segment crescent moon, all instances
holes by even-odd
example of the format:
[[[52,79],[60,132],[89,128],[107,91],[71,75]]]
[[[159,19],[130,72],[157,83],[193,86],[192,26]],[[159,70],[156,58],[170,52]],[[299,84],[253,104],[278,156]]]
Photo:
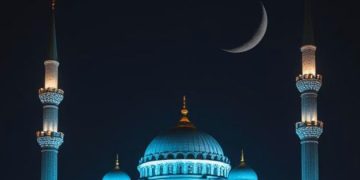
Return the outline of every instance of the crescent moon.
[[[231,53],[240,53],[248,51],[252,49],[257,45],[259,44],[259,43],[263,38],[266,32],[268,24],[268,19],[266,10],[263,4],[264,3],[261,3],[262,7],[262,18],[261,23],[257,30],[257,32],[253,35],[251,39],[242,45],[238,47],[231,49],[222,49],[225,51]]]

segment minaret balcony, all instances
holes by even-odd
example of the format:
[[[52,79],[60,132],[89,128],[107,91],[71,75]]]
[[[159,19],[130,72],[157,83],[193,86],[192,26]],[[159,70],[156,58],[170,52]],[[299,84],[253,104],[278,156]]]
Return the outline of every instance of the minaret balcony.
[[[54,105],[58,106],[60,104],[64,97],[64,91],[60,89],[54,88],[40,88],[39,91],[39,97],[41,102],[46,105]]]
[[[308,91],[313,91],[318,92],[320,89],[322,85],[322,75],[318,74],[317,75],[309,74],[304,74],[296,77],[296,85],[298,89],[300,92],[301,93]]]
[[[63,142],[64,135],[62,132],[46,131],[36,131],[37,141],[41,148],[58,149],[61,145]]]
[[[297,122],[295,126],[296,126],[296,133],[302,141],[317,141],[317,139],[319,139],[323,131],[323,122],[321,121],[308,121],[304,122]]]

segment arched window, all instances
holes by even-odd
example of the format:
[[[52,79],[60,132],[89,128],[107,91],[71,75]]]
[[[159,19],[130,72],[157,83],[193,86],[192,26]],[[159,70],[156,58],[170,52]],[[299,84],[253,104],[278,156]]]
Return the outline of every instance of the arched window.
[[[168,154],[167,159],[174,159],[174,155],[172,154]]]
[[[192,154],[188,154],[186,159],[195,159],[195,156]]]
[[[193,174],[194,172],[193,168],[194,170],[194,168],[193,164],[188,164],[187,169],[187,173],[189,174]]]
[[[159,174],[162,175],[164,174],[163,170],[164,171],[163,165],[161,164],[159,168]]]
[[[156,159],[155,155],[154,157],[153,155],[151,158],[152,161],[155,161]]]
[[[220,176],[224,176],[224,168],[222,166],[220,169]]]
[[[151,166],[151,176],[155,176],[155,172],[156,168],[155,166]]]
[[[218,167],[216,165],[213,170],[213,175],[219,176],[218,175]]]
[[[163,160],[164,158],[164,156],[163,155],[159,155],[158,160]]]
[[[176,155],[176,159],[184,159],[185,158],[183,154],[181,153],[180,153]]]
[[[150,167],[147,167],[146,169],[147,177],[151,176],[150,172],[150,170],[151,172]]]
[[[197,172],[198,174],[202,174],[202,168],[203,170],[202,165],[203,164],[197,164]]]
[[[173,174],[173,166],[174,165],[170,164],[168,166],[168,174]]]
[[[206,174],[211,174],[211,166],[208,164],[206,167]]]
[[[207,160],[211,160],[211,155],[207,155],[206,158]]]
[[[177,174],[183,174],[183,169],[182,164],[178,164],[178,169]]]

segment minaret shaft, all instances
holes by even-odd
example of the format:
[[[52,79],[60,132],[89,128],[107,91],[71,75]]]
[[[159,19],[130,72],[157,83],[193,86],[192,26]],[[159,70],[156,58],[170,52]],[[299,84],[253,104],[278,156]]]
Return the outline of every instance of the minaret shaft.
[[[43,131],[48,131],[57,132],[58,130],[58,106],[50,105],[44,105],[43,108]]]
[[[301,94],[301,108],[302,116],[301,120],[302,122],[306,122],[317,121],[317,96],[318,96],[316,92],[307,92]]]
[[[57,174],[58,158],[58,154],[57,150],[43,150],[42,152],[41,171],[42,171],[41,176],[41,180],[57,180],[58,178]]]
[[[301,162],[302,176],[302,180],[319,180],[319,169],[318,150],[318,142],[314,141],[306,141],[301,143],[301,154],[302,158]]]
[[[302,73],[303,75],[308,74],[316,75],[316,47],[312,45],[305,45],[301,47],[302,57]]]
[[[48,88],[58,88],[58,70],[59,62],[55,60],[47,60],[44,62],[45,70],[45,89]]]

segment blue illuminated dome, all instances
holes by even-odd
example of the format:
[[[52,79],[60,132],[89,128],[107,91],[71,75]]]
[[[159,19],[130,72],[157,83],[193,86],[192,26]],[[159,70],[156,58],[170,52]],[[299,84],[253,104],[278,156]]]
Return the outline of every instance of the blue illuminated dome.
[[[230,171],[228,179],[231,180],[258,180],[258,177],[256,173],[253,169],[246,165],[244,158],[244,156],[242,152],[242,156],[240,165],[234,168]]]
[[[197,130],[195,126],[189,121],[188,114],[184,97],[184,104],[181,110],[182,116],[176,127],[169,130],[153,139],[147,147],[143,157],[140,159],[138,169],[140,173],[140,179],[202,179],[207,178],[226,179],[231,168],[228,158],[224,154],[222,149],[218,142],[210,135],[206,133]]]
[[[105,175],[102,180],[130,180],[130,178],[126,173],[119,170],[114,170],[110,172]]]
[[[160,157],[162,159],[169,159],[167,158],[178,159],[191,158],[206,159],[206,157],[197,157],[204,155],[211,156],[215,156],[218,158],[224,158],[223,150],[217,141],[211,136],[203,132],[198,131],[194,128],[181,128],[177,127],[177,128],[172,129],[163,134],[158,136],[154,139],[150,143],[147,148],[144,155],[145,159],[150,160],[154,158],[157,159]]]
[[[104,175],[105,176],[101,179],[104,180],[131,180],[131,178],[124,172],[120,170],[118,156],[117,156],[115,168],[111,171]]]

